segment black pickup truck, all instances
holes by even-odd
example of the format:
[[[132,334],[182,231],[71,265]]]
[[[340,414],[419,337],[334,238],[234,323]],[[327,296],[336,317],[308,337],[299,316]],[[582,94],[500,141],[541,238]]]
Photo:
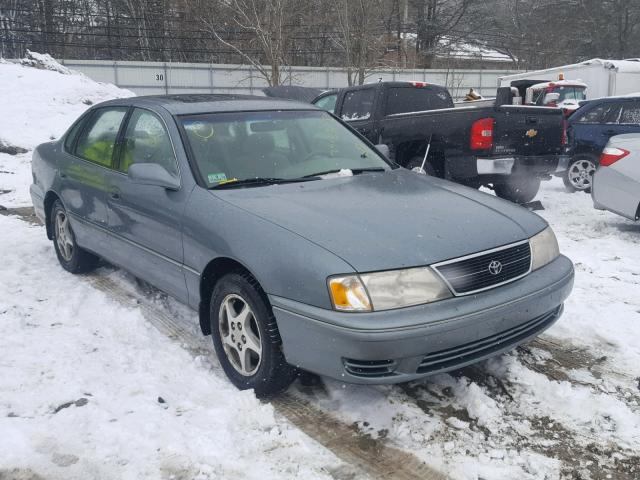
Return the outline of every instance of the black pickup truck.
[[[406,168],[421,167],[428,150],[424,169],[429,174],[452,180],[473,187],[487,186],[494,189],[498,196],[520,203],[530,202],[537,193],[542,179],[548,179],[558,168],[566,140],[562,109],[545,107],[511,105],[511,94],[508,88],[499,90],[495,101],[483,101],[455,106],[450,94],[445,87],[421,82],[382,82],[326,92],[314,99],[312,103],[333,113],[374,143],[388,145],[390,158]]]

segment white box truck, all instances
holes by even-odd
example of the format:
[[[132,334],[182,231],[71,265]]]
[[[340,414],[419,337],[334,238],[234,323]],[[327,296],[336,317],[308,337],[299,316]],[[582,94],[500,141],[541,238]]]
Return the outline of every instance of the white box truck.
[[[559,74],[564,74],[564,79],[584,82],[587,86],[587,99],[591,99],[612,96],[619,96],[640,93],[640,59],[616,60],[593,59],[581,63],[561,66],[543,70],[531,71],[499,77],[498,82],[498,87],[511,87],[513,81],[530,80],[540,80],[540,82],[551,82],[559,78]]]

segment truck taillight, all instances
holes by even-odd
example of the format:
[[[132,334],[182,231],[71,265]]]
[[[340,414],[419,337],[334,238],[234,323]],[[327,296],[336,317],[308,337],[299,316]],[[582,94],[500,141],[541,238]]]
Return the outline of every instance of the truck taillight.
[[[410,81],[409,83],[413,86],[419,88],[427,87],[428,83],[420,81]]]
[[[568,137],[567,133],[568,123],[566,117],[562,119],[562,133],[561,144],[565,147],[568,143]]]
[[[484,118],[476,121],[471,125],[470,148],[473,150],[484,150],[492,148],[493,144],[494,118]]]
[[[608,147],[603,150],[600,159],[600,166],[609,166],[613,164],[623,158],[627,156],[630,152],[624,149],[613,147]]]

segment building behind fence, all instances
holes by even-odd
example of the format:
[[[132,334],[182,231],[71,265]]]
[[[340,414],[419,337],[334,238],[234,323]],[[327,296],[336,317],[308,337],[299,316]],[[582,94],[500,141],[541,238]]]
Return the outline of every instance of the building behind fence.
[[[268,86],[264,78],[260,77],[256,69],[247,65],[126,61],[78,60],[62,60],[61,63],[70,68],[81,72],[96,81],[112,83],[122,88],[130,89],[138,95],[188,93],[219,93],[262,94],[261,89]],[[455,99],[463,98],[471,87],[484,96],[494,97],[499,77],[517,72],[513,70],[491,70],[473,69],[459,70],[434,69],[428,70],[376,70],[369,73],[367,82],[416,80],[447,86]],[[286,67],[288,71],[286,84],[298,85],[323,89],[341,88],[347,85],[347,69],[339,68],[305,67]]]

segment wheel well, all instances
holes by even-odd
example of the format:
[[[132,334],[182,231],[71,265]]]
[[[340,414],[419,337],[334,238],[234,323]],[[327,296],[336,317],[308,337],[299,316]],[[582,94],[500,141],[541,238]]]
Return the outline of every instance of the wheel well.
[[[51,220],[50,216],[53,205],[59,198],[54,192],[50,191],[45,195],[44,204],[46,233],[49,240],[52,240],[53,236],[52,235],[52,229]]]
[[[221,257],[213,260],[206,266],[201,275],[200,284],[199,322],[203,335],[211,335],[211,329],[209,319],[209,315],[211,296],[214,287],[220,278],[229,273],[241,273],[249,276],[261,290],[261,288],[255,277],[248,269],[238,262],[230,258],[225,257]]]

